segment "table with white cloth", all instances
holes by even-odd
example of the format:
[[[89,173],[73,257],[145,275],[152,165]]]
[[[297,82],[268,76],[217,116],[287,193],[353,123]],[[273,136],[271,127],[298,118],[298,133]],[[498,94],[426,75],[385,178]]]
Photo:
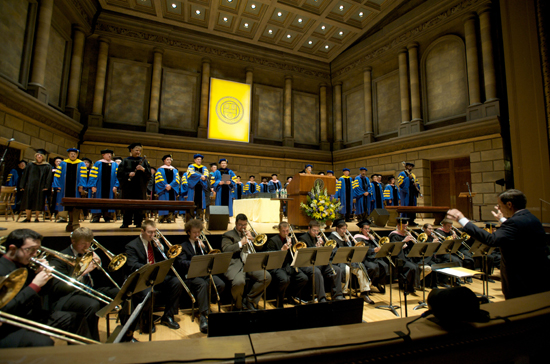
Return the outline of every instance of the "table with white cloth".
[[[279,218],[280,202],[276,200],[272,200],[268,198],[258,198],[254,199],[251,198],[247,199],[239,199],[233,201],[233,216],[237,216],[240,212],[246,215],[249,221],[259,223],[279,223]]]

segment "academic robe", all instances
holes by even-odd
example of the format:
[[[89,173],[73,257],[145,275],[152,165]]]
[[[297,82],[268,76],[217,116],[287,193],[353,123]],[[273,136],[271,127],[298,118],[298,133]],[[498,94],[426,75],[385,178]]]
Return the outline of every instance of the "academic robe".
[[[214,179],[213,188],[216,193],[215,206],[228,206],[229,212],[229,216],[232,217],[233,215],[233,196],[232,192],[235,187],[237,178],[235,174],[232,170],[228,169],[224,169],[220,168],[214,172]],[[229,185],[225,184],[221,185],[220,183],[224,174],[228,174],[231,178],[231,182]]]
[[[80,198],[82,197],[79,191],[79,187],[87,188],[88,171],[86,165],[80,159],[76,159],[74,162],[69,159],[64,159],[56,169],[54,175],[53,188],[56,189],[60,188],[62,190],[57,193],[56,208],[57,211],[65,211],[65,207],[61,203],[63,197],[73,197]]]
[[[115,161],[107,162],[100,160],[95,162],[90,172],[88,183],[89,193],[88,198],[99,198],[114,199],[113,187],[119,187],[119,183],[117,176],[118,165]],[[92,209],[91,212],[93,214],[102,212],[102,209]],[[94,194],[91,190],[94,186],[97,190]],[[109,209],[108,213],[114,213],[115,209]]]
[[[166,201],[168,200],[175,201],[178,194],[179,193],[180,179],[178,170],[175,168],[168,168],[162,165],[157,171],[155,175],[155,192],[158,196],[158,200]],[[159,210],[158,213],[159,216],[164,216],[169,214],[169,210]],[[169,191],[165,189],[167,185],[171,185],[171,190]]]
[[[398,176],[398,181],[397,183],[399,187],[400,200],[401,206],[417,206],[417,201],[418,191],[415,186],[416,184],[420,190],[420,185],[419,185],[415,175],[411,172],[409,176],[404,170]]]
[[[353,193],[356,200],[356,215],[367,213],[365,214],[370,214],[371,210],[371,206],[372,190],[370,180],[367,176],[358,175],[354,180],[353,183],[356,187],[353,189]],[[370,194],[367,196],[362,195],[366,192]]]
[[[194,201],[195,205],[197,209],[205,209],[207,204],[205,192],[208,190],[208,181],[209,175],[208,171],[206,167],[193,164],[188,167],[187,174],[188,191],[187,196],[187,201]],[[206,179],[202,181],[201,177],[204,175]]]
[[[185,172],[181,175],[180,180],[180,184],[178,194],[179,192],[179,198],[178,196],[179,201],[187,201],[188,188],[187,177],[187,173]],[[183,211],[178,211],[179,214],[181,214],[185,215],[185,210],[181,210]]]
[[[20,178],[20,173],[18,172],[19,168],[13,168],[9,173],[6,180],[5,186],[11,187],[15,187],[18,185],[18,181]],[[21,172],[23,171],[25,170],[21,170]]]
[[[352,181],[351,177],[347,176],[341,176],[337,181],[335,197],[340,200],[341,206],[340,214],[348,214],[352,213],[353,205],[353,192]],[[355,185],[357,186],[357,182]]]
[[[272,193],[276,193],[277,191],[282,189],[282,185],[280,181],[273,182],[275,181],[271,180],[268,183],[268,192]]]
[[[380,208],[384,208],[383,197],[384,193],[381,184],[377,182],[371,182],[372,190],[372,200],[371,198],[372,209]]]
[[[119,181],[123,199],[133,199],[146,200],[147,189],[147,185],[151,177],[151,171],[150,166],[146,159],[139,157],[128,157],[123,159],[118,168],[117,173],[117,177]],[[137,165],[142,165],[145,171],[136,171]],[[135,171],[135,175],[130,179],[129,174]]]
[[[241,183],[235,183],[235,186],[233,190],[233,198],[236,199],[241,199],[244,194],[244,187],[246,185],[241,182]]]
[[[260,185],[254,182],[247,182],[244,186],[244,187],[243,191],[244,195],[252,195],[257,193],[260,192]]]
[[[268,193],[269,191],[269,183],[261,183],[259,184],[260,188],[260,192],[264,193]]]
[[[389,184],[385,186],[384,193],[384,201],[391,201],[391,203],[389,202],[386,204],[389,206],[399,206],[400,200],[398,188]]]
[[[45,202],[47,196],[50,192],[53,178],[52,167],[49,163],[44,163],[39,164],[32,162],[25,168],[21,179],[19,182],[19,188],[24,190],[21,203],[21,209],[28,209],[36,211],[44,211]],[[44,189],[48,189],[45,192]]]

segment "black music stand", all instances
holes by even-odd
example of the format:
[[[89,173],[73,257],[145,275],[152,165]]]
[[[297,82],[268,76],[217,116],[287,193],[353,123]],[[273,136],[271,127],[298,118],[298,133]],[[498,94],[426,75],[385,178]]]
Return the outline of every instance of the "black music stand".
[[[315,297],[316,293],[315,286],[315,267],[318,266],[328,265],[333,248],[329,247],[323,247],[319,247],[303,249],[298,249],[291,266],[299,268],[306,267],[312,267],[312,299],[310,303],[315,303]]]
[[[243,268],[243,272],[250,272],[262,270],[264,271],[264,311],[266,308],[266,286],[265,282],[267,269],[268,270],[278,269],[281,268],[288,252],[288,250],[284,251],[271,251],[249,254],[246,259],[246,262]]]
[[[197,255],[192,257],[190,266],[186,278],[188,279],[209,276],[208,301],[208,314],[211,314],[210,306],[212,285],[216,286],[213,280],[213,275],[225,273],[229,266],[233,253],[217,253],[219,254]],[[218,309],[220,306],[220,298],[216,288],[218,304]],[[194,320],[194,307],[193,305],[192,318],[192,323]]]
[[[338,247],[337,251],[332,260],[332,263],[337,264],[342,263],[347,264],[350,270],[350,279],[349,288],[350,286],[349,295],[351,300],[351,269],[352,263],[358,263],[362,264],[363,260],[364,260],[369,248],[367,247],[357,247]],[[370,279],[367,274],[366,279],[370,281]],[[366,267],[365,270],[366,273]]]
[[[140,292],[146,289],[151,288],[145,298],[136,308],[122,329],[119,325],[115,330],[112,335],[108,338],[108,342],[117,343],[125,336],[128,329],[140,313],[144,305],[150,297],[153,299],[154,286],[163,282],[174,260],[174,258],[151,265],[146,264],[131,274],[125,281],[121,289],[111,303],[107,305],[95,313],[99,317],[104,317],[111,312],[124,301],[130,301],[133,294]],[[151,312],[149,334],[149,341],[152,341],[152,309]],[[129,311],[131,305],[127,305]]]
[[[492,302],[488,299],[495,297],[489,295],[489,276],[487,260],[487,256],[492,253],[495,249],[495,247],[491,247],[476,240],[472,245],[470,251],[472,253],[472,257],[482,257],[482,262],[483,282],[483,292],[481,296],[487,298],[488,302]]]
[[[417,305],[412,309],[415,310],[422,308],[427,308],[425,293],[425,274],[424,265],[425,267],[424,261],[426,256],[432,256],[439,247],[440,243],[430,243],[415,243],[406,258],[415,258],[422,257],[422,282],[423,300]]]
[[[387,243],[382,245],[380,251],[376,254],[375,258],[389,258],[393,256],[397,256],[402,249],[404,242],[395,242],[393,243]],[[389,264],[390,273],[389,278],[390,288],[389,286],[390,296],[390,300],[389,305],[382,305],[375,307],[381,309],[388,309],[394,313],[398,318],[399,316],[395,309],[400,307],[393,305],[392,300],[392,279],[393,281],[392,272],[392,265],[394,264]]]

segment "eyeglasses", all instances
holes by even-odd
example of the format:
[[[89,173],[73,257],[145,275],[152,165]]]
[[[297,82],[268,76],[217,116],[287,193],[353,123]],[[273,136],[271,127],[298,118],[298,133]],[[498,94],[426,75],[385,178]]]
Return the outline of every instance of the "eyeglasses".
[[[25,251],[25,253],[29,254],[33,254],[37,252],[40,248],[40,246],[33,246],[35,247],[31,247],[23,248],[21,249]]]

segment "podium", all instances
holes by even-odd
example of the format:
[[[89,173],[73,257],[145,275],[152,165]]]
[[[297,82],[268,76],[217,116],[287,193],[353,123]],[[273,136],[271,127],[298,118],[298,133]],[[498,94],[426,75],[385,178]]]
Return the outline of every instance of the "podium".
[[[321,190],[327,189],[327,195],[334,195],[336,191],[336,178],[332,176],[312,175],[298,173],[293,176],[292,181],[287,188],[288,197],[293,199],[288,201],[288,212],[287,210],[288,221],[291,225],[304,227],[307,226],[312,218],[303,213],[300,207],[300,203],[307,201],[307,195],[311,190],[315,183],[323,183]]]

